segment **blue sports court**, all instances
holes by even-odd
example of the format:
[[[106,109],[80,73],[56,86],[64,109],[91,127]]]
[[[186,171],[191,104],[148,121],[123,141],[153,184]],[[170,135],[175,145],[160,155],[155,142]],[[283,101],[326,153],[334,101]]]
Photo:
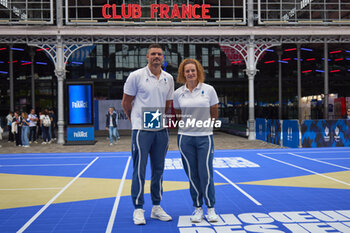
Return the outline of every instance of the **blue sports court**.
[[[93,233],[102,232],[127,233],[138,232],[224,233],[231,232],[296,232],[300,233],[315,232],[350,232],[350,148],[324,148],[322,149],[272,149],[250,150],[216,150],[214,162],[214,179],[216,186],[216,208],[221,220],[217,223],[209,223],[205,220],[199,224],[192,224],[189,219],[193,209],[188,187],[188,180],[182,167],[179,151],[169,151],[166,160],[166,168],[164,174],[162,207],[173,217],[173,222],[163,222],[150,218],[151,204],[149,193],[149,182],[146,181],[145,194],[145,208],[146,226],[134,225],[132,219],[133,208],[130,195],[132,168],[132,160],[129,152],[105,153],[6,154],[0,155],[0,233],[17,232]],[[150,180],[150,170],[148,170],[146,180]]]

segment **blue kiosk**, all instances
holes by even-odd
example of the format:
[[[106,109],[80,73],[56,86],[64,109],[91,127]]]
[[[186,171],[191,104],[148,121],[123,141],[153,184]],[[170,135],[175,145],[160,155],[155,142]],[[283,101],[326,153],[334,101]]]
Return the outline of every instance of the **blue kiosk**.
[[[66,141],[65,145],[91,145],[96,143],[94,135],[94,121],[93,114],[94,110],[93,101],[93,82],[81,81],[66,81],[67,104],[66,105],[67,109],[66,114],[67,124],[66,137]]]

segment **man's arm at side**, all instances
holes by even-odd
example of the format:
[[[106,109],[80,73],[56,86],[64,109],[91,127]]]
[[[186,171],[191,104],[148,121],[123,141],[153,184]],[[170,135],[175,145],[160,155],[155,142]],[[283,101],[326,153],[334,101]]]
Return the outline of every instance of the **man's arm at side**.
[[[122,102],[121,103],[124,111],[129,120],[131,120],[131,116],[132,102],[134,100],[134,96],[131,96],[124,93],[123,96]]]
[[[218,117],[218,104],[216,104],[210,107],[210,112],[211,118],[217,119]]]
[[[167,114],[168,111],[171,107],[172,100],[167,100],[166,102],[165,111]]]

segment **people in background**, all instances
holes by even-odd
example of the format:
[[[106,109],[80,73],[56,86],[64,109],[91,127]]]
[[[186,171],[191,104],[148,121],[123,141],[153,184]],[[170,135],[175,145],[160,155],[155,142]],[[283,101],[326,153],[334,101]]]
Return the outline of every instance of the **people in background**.
[[[106,130],[109,130],[109,134],[110,146],[114,145],[113,144],[113,137],[116,145],[118,139],[120,139],[118,129],[118,115],[114,107],[110,107],[107,114],[106,115]]]
[[[12,127],[12,123],[14,116],[13,117],[13,112],[11,111],[9,111],[9,113],[6,117],[7,124],[7,128],[9,133],[8,140],[8,142],[14,142],[14,134],[13,134],[11,129]]]
[[[40,125],[42,129],[43,136],[43,140],[42,144],[50,144],[51,142],[50,134],[49,131],[51,124],[51,120],[49,116],[49,113],[47,109],[45,109],[40,117]]]
[[[55,114],[53,109],[52,108],[49,112],[49,116],[51,121],[50,129],[49,133],[50,131],[50,137],[52,140],[56,140],[55,130],[56,124],[56,119]]]
[[[21,136],[21,132],[22,120],[18,111],[17,110],[14,114],[14,118],[13,118],[11,130],[14,135],[16,143],[16,146],[22,146]]]
[[[350,107],[348,107],[346,111],[346,113],[344,117],[345,119],[350,120]]]
[[[29,130],[30,120],[28,116],[28,113],[24,112],[22,112],[21,117],[21,122],[22,126],[21,135],[22,146],[25,147],[29,147],[29,137],[28,139],[29,134]]]
[[[38,128],[37,135],[37,139],[41,139],[43,138],[42,133],[43,135],[42,130],[42,128],[40,124],[41,117],[43,114],[41,110],[39,113],[38,111],[38,119],[39,117],[38,121],[38,125],[37,123]]]
[[[31,111],[29,115],[28,116],[30,121],[29,124],[29,142],[32,143],[37,143],[37,129],[38,117],[35,113],[35,109],[31,109]]]

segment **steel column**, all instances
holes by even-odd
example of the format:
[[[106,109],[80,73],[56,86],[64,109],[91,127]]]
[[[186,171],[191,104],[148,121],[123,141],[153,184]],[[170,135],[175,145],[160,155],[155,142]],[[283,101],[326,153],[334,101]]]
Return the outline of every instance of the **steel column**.
[[[14,85],[13,68],[13,54],[12,45],[10,45],[9,50],[10,48],[9,55],[9,72],[10,90],[10,109],[13,113],[14,111]]]
[[[254,140],[256,139],[255,130],[255,116],[254,95],[254,79],[256,72],[255,53],[254,49],[255,50],[254,38],[255,37],[251,36],[252,39],[248,46],[247,68],[246,72],[248,77],[249,93],[249,116],[248,120],[249,124],[249,133],[248,140]]]
[[[297,44],[297,80],[298,104],[298,117],[300,124],[302,120],[301,97],[302,99],[301,92],[301,51],[300,53],[301,44]]]
[[[61,39],[59,35],[57,39],[58,43],[56,45],[56,66],[55,73],[57,77],[58,85],[58,90],[57,94],[58,102],[58,123],[57,121],[58,129],[58,138],[57,143],[59,144],[63,144],[65,143],[64,138],[64,90],[63,90],[65,75],[64,53],[64,47]]]
[[[35,77],[34,66],[34,59],[35,53],[33,48],[31,48],[30,52],[31,60],[32,64],[31,62],[31,100],[32,108],[35,109],[35,79],[34,75]]]
[[[281,47],[278,47],[277,52],[279,65],[278,63],[278,97],[279,101],[278,118],[281,119],[282,119],[282,106],[283,108],[282,99],[282,63],[280,62],[282,59],[282,55],[283,51],[282,51]]]
[[[324,44],[324,119],[328,119],[328,106],[329,88],[329,74],[328,57],[328,44],[326,41]]]

